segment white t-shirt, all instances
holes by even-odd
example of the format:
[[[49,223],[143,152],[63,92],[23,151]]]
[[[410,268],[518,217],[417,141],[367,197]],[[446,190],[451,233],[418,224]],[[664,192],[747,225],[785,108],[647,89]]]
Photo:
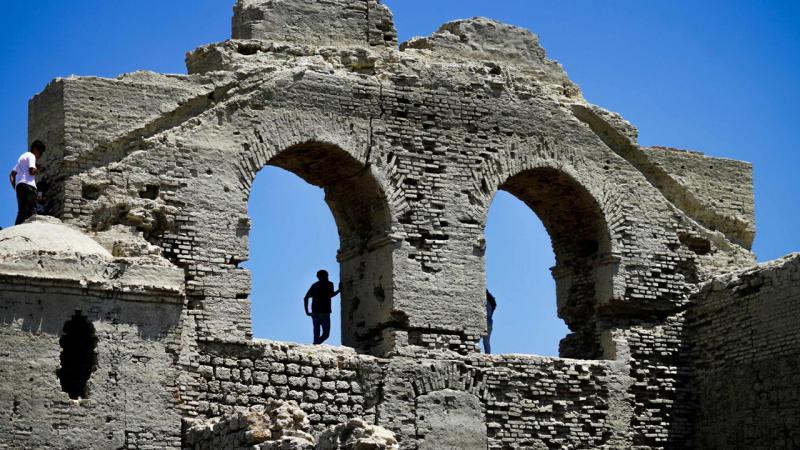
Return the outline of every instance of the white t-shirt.
[[[16,184],[23,183],[27,184],[35,188],[36,184],[35,177],[30,174],[30,168],[36,168],[36,156],[31,152],[26,152],[20,156],[14,169],[16,172],[16,176],[15,180]]]

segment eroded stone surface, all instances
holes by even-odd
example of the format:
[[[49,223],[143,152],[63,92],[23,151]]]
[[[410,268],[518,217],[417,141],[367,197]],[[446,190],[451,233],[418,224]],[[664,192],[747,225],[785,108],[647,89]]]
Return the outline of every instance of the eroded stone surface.
[[[305,412],[301,410],[295,402],[286,402],[273,400],[266,405],[257,405],[245,410],[193,424],[192,423],[184,435],[184,448],[224,450],[234,450],[256,446],[261,449],[278,450],[300,449],[309,450],[315,447],[315,438],[309,434],[310,423]]]
[[[110,258],[111,254],[99,244],[77,229],[64,225],[57,219],[45,216],[34,216],[22,225],[0,230],[0,255],[7,256],[22,254],[28,256],[40,252],[45,252],[55,254],[67,254],[93,256],[104,258]]]
[[[417,401],[417,414],[418,432],[421,436],[420,449],[434,449],[453,448],[472,449],[476,450],[486,448],[488,444],[485,421],[480,401],[474,394],[446,389],[420,396]]]
[[[316,448],[318,450],[398,450],[399,448],[397,440],[392,432],[382,427],[369,424],[359,419],[352,419],[346,423],[337,426],[322,433]]]
[[[382,5],[376,0],[310,0],[302,2],[290,0],[238,0],[234,9],[233,26],[233,39],[256,39],[268,41],[297,43],[302,45],[331,46],[394,46],[398,42],[391,13],[386,6]]]
[[[0,419],[0,442],[10,447],[121,448],[173,448],[209,445],[218,437],[268,448],[310,448],[317,436],[344,448],[666,448],[797,447],[798,409],[774,400],[797,391],[798,342],[792,327],[800,315],[796,258],[758,267],[749,248],[755,232],[751,165],[672,149],[640,147],[635,127],[619,115],[590,104],[529,31],[481,18],[456,21],[398,48],[389,10],[373,0],[240,0],[235,7],[233,40],[202,47],[186,55],[190,75],[129,74],[113,79],[74,77],[56,80],[30,102],[31,139],[45,139],[50,149],[42,162],[46,212],[60,217],[0,232],[0,327],[0,377]],[[247,202],[256,173],[267,164],[281,167],[324,189],[340,235],[343,348],[251,340],[251,273],[239,266],[249,258]],[[558,313],[571,330],[561,343],[561,358],[477,354],[477,341],[485,329],[484,227],[490,203],[499,189],[512,193],[540,217],[553,241]],[[95,327],[97,367],[88,380],[89,398],[75,402],[61,391],[58,378],[61,333],[76,313]],[[217,423],[181,433],[180,420]],[[296,403],[258,412],[252,409],[275,401]],[[772,421],[766,426],[742,426],[759,417]]]

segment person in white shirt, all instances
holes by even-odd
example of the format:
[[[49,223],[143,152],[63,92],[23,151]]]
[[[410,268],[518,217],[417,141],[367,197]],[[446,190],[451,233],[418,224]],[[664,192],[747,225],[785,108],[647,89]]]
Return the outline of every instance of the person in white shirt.
[[[15,189],[18,203],[18,213],[15,224],[19,225],[35,214],[37,203],[37,192],[35,176],[38,172],[37,164],[37,160],[40,159],[46,148],[42,141],[36,140],[31,144],[30,151],[25,153],[20,156],[15,167],[10,174],[10,180],[13,188]]]

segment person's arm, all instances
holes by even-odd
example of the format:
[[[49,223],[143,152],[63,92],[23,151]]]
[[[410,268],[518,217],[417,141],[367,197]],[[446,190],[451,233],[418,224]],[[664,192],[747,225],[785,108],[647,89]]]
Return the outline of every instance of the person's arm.
[[[335,297],[340,294],[341,288],[341,281],[338,286],[338,289],[333,292],[332,297],[332,298]]]
[[[16,187],[16,177],[17,173],[16,170],[12,170],[10,174],[10,181],[13,189],[14,188]]]
[[[304,298],[304,310],[307,316],[311,316],[311,312],[309,310],[309,302],[308,302],[311,296],[311,288],[307,293]]]
[[[29,156],[28,159],[29,169],[29,173],[31,176],[35,176],[38,172],[38,170],[36,166],[36,157],[34,156]]]

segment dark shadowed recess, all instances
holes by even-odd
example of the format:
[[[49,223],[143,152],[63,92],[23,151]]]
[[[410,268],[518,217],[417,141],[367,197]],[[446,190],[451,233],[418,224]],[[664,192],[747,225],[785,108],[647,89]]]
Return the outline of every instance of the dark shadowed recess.
[[[97,357],[96,353],[97,339],[94,326],[80,311],[76,311],[72,318],[65,323],[62,336],[59,341],[62,350],[60,357],[61,367],[56,371],[63,391],[67,393],[71,399],[89,398],[88,382],[97,365]]]

